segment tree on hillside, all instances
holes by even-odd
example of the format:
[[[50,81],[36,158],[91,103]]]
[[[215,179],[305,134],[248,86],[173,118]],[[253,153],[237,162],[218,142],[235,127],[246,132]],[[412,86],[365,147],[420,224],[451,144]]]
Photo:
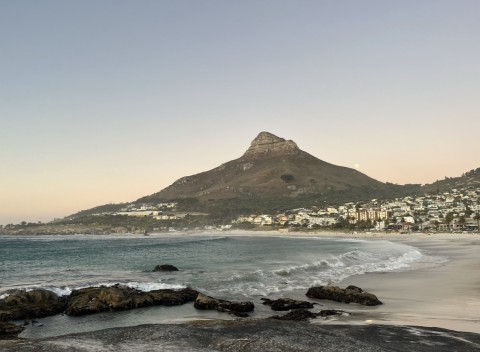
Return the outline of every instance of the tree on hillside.
[[[288,183],[294,181],[294,179],[295,179],[293,175],[289,174],[284,174],[280,177],[284,182]]]
[[[446,214],[445,218],[445,222],[447,225],[449,230],[451,230],[450,225],[452,223],[454,216],[452,212],[450,212]]]
[[[359,220],[356,225],[359,230],[368,230],[372,229],[373,225],[371,220]]]
[[[420,230],[421,231],[423,231],[423,226],[422,226],[424,222],[424,220],[420,217],[419,216],[416,220],[417,224],[419,224]]]
[[[468,217],[470,217],[473,213],[473,212],[467,203],[466,205],[465,203],[466,207],[465,216]]]
[[[477,212],[474,217],[474,220],[478,221],[477,222],[477,232],[479,232],[480,234],[480,213],[478,212]]]

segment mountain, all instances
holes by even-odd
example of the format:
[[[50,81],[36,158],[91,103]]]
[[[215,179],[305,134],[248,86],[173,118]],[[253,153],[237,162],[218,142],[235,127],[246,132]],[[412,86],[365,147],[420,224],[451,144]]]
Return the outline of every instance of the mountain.
[[[250,146],[240,158],[225,163],[211,170],[193,175],[181,178],[161,191],[146,197],[141,198],[136,202],[193,198],[211,202],[230,199],[295,197],[341,191],[347,191],[354,188],[367,188],[371,190],[384,190],[386,185],[365,175],[355,169],[333,165],[317,158],[300,149],[295,142],[278,137],[268,132],[262,132],[252,141]]]
[[[322,206],[326,204],[338,204],[348,202],[364,201],[375,198],[380,199],[387,199],[420,193],[423,188],[419,185],[404,185],[384,184],[354,169],[331,164],[321,160],[300,149],[296,143],[274,135],[268,132],[261,132],[253,141],[241,157],[225,163],[211,170],[180,178],[169,186],[158,192],[138,199],[132,203],[102,205],[91,209],[83,210],[66,218],[71,219],[87,217],[94,214],[111,213],[131,205],[155,204],[167,202],[177,202],[176,210],[180,212],[193,212],[208,213],[211,222],[228,220],[240,214],[245,214],[280,211],[307,206]]]

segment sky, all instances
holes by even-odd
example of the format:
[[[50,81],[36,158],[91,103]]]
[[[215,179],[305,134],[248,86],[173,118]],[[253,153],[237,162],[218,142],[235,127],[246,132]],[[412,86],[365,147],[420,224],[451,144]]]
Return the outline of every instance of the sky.
[[[137,0],[56,0],[0,0],[0,224],[48,221],[105,203],[129,202],[162,189],[181,177],[204,171],[241,156],[258,133],[264,130],[297,143],[300,148],[327,162],[356,169],[385,183],[428,183],[480,167],[480,20],[480,0],[361,0],[288,0]]]

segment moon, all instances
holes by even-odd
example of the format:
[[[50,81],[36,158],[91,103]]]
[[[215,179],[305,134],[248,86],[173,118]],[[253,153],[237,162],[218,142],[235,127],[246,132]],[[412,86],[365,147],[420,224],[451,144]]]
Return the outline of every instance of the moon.
[[[358,170],[360,166],[358,163],[355,163],[354,167],[356,167],[354,168]]]

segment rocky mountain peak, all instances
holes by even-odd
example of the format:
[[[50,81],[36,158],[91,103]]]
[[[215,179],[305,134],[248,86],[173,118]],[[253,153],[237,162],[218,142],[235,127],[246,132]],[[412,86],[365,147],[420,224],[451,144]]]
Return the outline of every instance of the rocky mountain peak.
[[[272,134],[268,132],[261,132],[251,143],[250,147],[248,149],[244,154],[242,158],[245,159],[258,158],[266,156],[281,155],[293,155],[298,154],[300,150],[295,142],[281,138]]]

